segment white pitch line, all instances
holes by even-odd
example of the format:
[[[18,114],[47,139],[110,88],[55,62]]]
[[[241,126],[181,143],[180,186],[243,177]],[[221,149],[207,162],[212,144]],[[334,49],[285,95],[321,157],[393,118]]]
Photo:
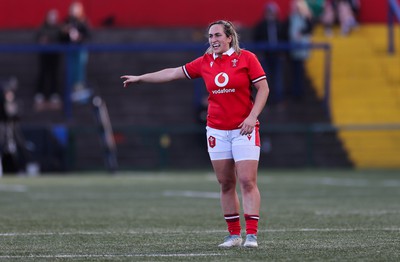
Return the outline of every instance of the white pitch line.
[[[385,180],[382,182],[383,186],[388,187],[400,187],[400,180]]]
[[[204,198],[219,199],[220,197],[220,193],[212,192],[191,191],[190,191],[167,191],[163,192],[164,197],[165,196],[178,196],[194,198]]]
[[[116,232],[91,232],[87,231],[75,232],[24,232],[17,233],[19,232],[0,233],[0,237],[31,236],[54,236],[77,235],[114,235],[149,234],[157,234],[161,235],[166,234],[204,234],[221,233],[225,233],[227,230],[215,230],[193,231],[172,230],[170,231],[138,231]],[[290,232],[345,232],[368,231],[391,231],[395,232],[400,231],[400,228],[394,227],[387,227],[383,228],[299,228],[277,229],[273,229],[259,230],[259,232],[271,233],[276,232],[283,232],[281,233]]]
[[[80,255],[76,254],[44,255],[37,255],[17,256],[19,255],[13,256],[0,256],[0,259],[19,259],[23,258],[28,259],[36,259],[40,258],[44,259],[49,258],[106,258],[129,257],[195,257],[216,256],[220,256],[223,254],[212,253],[206,254],[208,253],[189,253],[187,254],[180,253],[176,254],[106,254],[102,255],[90,254],[82,254]]]
[[[365,187],[370,185],[369,181],[365,179],[352,179],[348,178],[342,179],[344,178],[337,178],[324,177],[317,179],[318,178],[308,181],[309,184],[315,184],[331,186],[351,187]]]
[[[400,231],[400,228],[346,228],[319,228],[321,229],[315,228],[303,228],[301,229],[278,229],[274,230],[274,229],[269,230],[265,230],[265,232],[347,232],[366,231]]]
[[[4,185],[0,184],[0,191],[11,192],[25,192],[27,191],[27,187],[23,185]]]
[[[400,211],[396,210],[356,210],[343,212],[337,211],[332,211],[326,210],[328,211],[316,211],[315,213],[316,215],[325,216],[333,216],[346,214],[347,215],[354,215],[373,216],[380,216],[390,214],[399,214],[400,212]]]

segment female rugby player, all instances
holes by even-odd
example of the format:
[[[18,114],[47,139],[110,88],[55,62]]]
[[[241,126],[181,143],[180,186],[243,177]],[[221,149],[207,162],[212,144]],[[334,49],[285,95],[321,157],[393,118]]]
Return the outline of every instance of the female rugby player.
[[[260,150],[259,123],[257,119],[264,107],[268,98],[269,90],[265,73],[256,56],[252,53],[239,47],[238,35],[231,22],[221,20],[211,23],[208,27],[208,35],[209,47],[204,55],[180,67],[163,69],[159,71],[140,75],[126,75],[122,76],[124,87],[142,82],[149,83],[161,83],[179,79],[203,78],[209,95],[208,100],[207,132],[208,152],[218,181],[220,185],[221,205],[229,233],[220,247],[229,247],[240,246],[242,243],[240,217],[240,204],[236,186],[238,180],[242,196],[242,202],[246,227],[245,247],[258,247],[257,237],[260,203],[260,195],[257,183],[257,175]],[[258,90],[253,102],[251,94],[253,86]]]

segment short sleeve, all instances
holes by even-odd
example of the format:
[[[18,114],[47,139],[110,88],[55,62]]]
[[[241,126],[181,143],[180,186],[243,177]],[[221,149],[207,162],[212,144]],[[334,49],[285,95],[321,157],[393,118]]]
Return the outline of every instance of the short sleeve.
[[[203,57],[200,57],[188,63],[183,66],[182,67],[183,70],[187,78],[190,79],[198,78],[202,76],[201,73],[201,67],[203,59]]]
[[[248,63],[249,75],[252,82],[253,83],[255,83],[261,80],[266,79],[266,75],[264,70],[256,55],[254,53],[250,52],[248,52]]]

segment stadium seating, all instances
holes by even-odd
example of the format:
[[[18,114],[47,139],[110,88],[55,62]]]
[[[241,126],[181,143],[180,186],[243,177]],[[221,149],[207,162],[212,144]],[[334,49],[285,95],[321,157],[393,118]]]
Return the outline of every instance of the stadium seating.
[[[321,28],[316,31],[313,41],[330,41],[332,48],[331,114],[333,123],[342,128],[339,135],[354,165],[359,168],[396,168],[400,167],[399,157],[400,153],[400,63],[399,42],[397,42],[397,53],[393,55],[387,54],[387,27],[383,25],[363,25],[346,37],[337,35],[330,38],[325,37]],[[323,95],[321,72],[321,54],[315,54],[309,61],[307,67],[319,97]],[[397,124],[397,128],[392,127]]]

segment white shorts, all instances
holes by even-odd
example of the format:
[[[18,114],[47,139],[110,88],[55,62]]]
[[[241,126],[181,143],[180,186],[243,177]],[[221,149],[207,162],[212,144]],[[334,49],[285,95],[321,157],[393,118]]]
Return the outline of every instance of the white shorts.
[[[219,130],[206,126],[207,133],[207,143],[209,155],[211,160],[234,159],[235,162],[245,160],[259,160],[260,154],[260,146],[259,125],[257,124],[253,131],[250,135],[240,135],[240,129],[228,130]]]

